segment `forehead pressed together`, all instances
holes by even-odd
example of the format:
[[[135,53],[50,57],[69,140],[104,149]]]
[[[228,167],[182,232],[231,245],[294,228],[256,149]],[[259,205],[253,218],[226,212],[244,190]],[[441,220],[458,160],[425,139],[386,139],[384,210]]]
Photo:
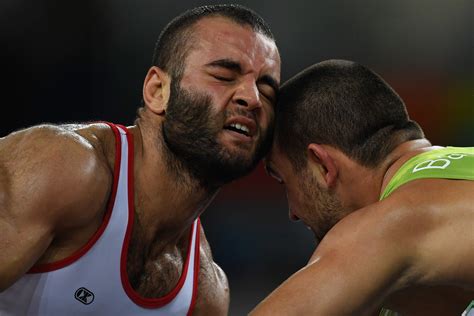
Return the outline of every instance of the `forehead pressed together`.
[[[171,55],[163,55],[157,50],[154,59],[157,64],[150,69],[144,84],[144,98],[145,110],[141,112],[162,123],[163,138],[167,146],[173,153],[196,178],[207,180],[206,186],[216,187],[252,171],[271,146],[274,123],[274,111],[280,80],[280,57],[275,41],[264,22],[249,12],[235,17],[233,12],[220,12],[208,14],[198,14],[174,21],[165,30],[158,41],[157,48],[180,43]],[[168,36],[175,33],[175,37]]]
[[[307,68],[284,83],[280,89],[276,113],[275,145],[288,156],[295,169],[299,170],[305,166],[307,159],[307,146],[312,143],[331,145],[366,167],[375,167],[399,144],[404,141],[422,138],[423,132],[416,122],[409,119],[404,102],[392,88],[378,75],[366,67],[352,61],[338,60],[327,60]]]

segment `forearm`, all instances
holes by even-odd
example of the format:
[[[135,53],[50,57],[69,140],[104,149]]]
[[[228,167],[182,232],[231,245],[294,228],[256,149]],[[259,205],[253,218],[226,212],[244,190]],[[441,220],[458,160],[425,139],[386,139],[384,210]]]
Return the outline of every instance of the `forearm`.
[[[280,315],[341,315],[356,314],[371,315],[377,310],[386,295],[393,291],[396,283],[391,283],[399,272],[385,262],[369,257],[364,257],[361,263],[354,262],[342,254],[327,255],[323,258],[314,262],[297,272],[282,284],[263,301],[250,313],[251,316]]]

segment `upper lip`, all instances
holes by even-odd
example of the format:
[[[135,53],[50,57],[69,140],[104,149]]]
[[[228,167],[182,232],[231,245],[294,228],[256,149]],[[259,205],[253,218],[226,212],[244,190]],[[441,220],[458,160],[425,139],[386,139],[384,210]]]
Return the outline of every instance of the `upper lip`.
[[[226,127],[231,125],[232,124],[238,124],[246,126],[249,130],[248,136],[252,137],[256,134],[257,128],[256,122],[252,119],[242,116],[236,116],[227,120],[224,126]]]

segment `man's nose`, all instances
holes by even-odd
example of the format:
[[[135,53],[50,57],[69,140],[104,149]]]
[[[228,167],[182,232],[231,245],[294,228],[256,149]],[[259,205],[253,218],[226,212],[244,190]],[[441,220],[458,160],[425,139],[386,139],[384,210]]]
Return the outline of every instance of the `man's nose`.
[[[255,81],[250,79],[241,82],[236,91],[234,95],[234,102],[241,106],[245,106],[250,111],[255,109],[261,107],[260,94]]]

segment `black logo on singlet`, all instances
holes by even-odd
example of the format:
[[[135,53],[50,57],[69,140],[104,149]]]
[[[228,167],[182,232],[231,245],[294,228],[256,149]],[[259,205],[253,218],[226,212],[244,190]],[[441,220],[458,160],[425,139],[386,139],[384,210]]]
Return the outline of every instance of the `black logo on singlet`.
[[[74,296],[77,300],[86,305],[88,305],[92,303],[94,299],[94,294],[90,291],[87,289],[83,287],[77,289]]]

